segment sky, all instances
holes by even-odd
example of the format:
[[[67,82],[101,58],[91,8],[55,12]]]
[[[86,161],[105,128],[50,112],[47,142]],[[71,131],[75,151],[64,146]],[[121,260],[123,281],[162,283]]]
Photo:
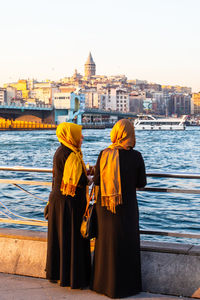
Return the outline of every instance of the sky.
[[[96,75],[126,75],[128,79],[138,79],[163,84],[178,85],[192,87],[193,92],[200,92],[200,0],[84,0],[36,0],[32,1],[22,0],[0,0],[1,13],[0,22],[0,86],[8,82],[14,82],[19,79],[56,80],[73,75],[75,69],[83,75],[84,71],[84,65],[90,51],[96,64]]]

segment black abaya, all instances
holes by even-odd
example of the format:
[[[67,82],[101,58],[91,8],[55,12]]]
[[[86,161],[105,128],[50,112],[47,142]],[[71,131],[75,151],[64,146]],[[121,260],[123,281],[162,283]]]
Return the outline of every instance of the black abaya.
[[[143,158],[139,152],[132,149],[130,150],[119,150],[120,170],[122,193],[123,204],[116,207],[116,215],[101,206],[99,201],[100,193],[96,203],[98,226],[98,236],[96,240],[94,259],[93,272],[91,288],[95,291],[106,295],[112,298],[120,298],[130,296],[140,292],[141,290],[141,275],[140,252],[139,223],[139,217],[137,200],[136,195],[136,187],[144,187],[146,184],[145,168]],[[102,152],[101,152],[98,159],[94,179],[94,184],[100,186],[100,160]]]
[[[76,192],[75,197],[67,196],[63,196],[60,191],[61,180],[62,180],[64,166],[67,159],[72,150],[62,145],[57,150],[54,156],[53,163],[53,177],[52,190],[49,197],[48,228],[48,244],[47,255],[46,278],[50,280],[60,280],[60,286],[69,286],[72,288],[83,288],[89,285],[90,277],[91,260],[90,259],[90,245],[89,241],[82,238],[80,232],[80,226],[86,205],[85,188],[86,190],[87,179],[86,175],[82,173]]]

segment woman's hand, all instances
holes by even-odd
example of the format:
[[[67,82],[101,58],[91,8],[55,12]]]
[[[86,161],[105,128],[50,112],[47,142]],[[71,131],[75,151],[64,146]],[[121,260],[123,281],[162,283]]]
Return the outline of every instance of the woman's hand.
[[[88,175],[89,175],[93,176],[95,171],[95,167],[94,166],[90,166],[88,162],[86,165],[87,176]]]
[[[93,180],[91,176],[89,175],[87,175],[88,183],[89,187],[93,182]]]

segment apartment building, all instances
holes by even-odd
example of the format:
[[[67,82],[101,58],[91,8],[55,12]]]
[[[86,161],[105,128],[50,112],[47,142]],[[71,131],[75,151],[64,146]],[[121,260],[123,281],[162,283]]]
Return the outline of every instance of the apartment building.
[[[155,108],[155,113],[162,115],[165,115],[166,113],[166,105],[167,105],[166,101],[166,97],[164,92],[154,92],[156,93],[152,93],[154,106]]]
[[[180,93],[191,94],[192,92],[192,91],[191,87],[176,86],[166,85],[162,85],[162,91],[174,93]]]
[[[178,116],[186,114],[184,115],[186,115],[191,113],[191,96],[187,94],[178,94],[174,93],[176,94],[171,94],[168,101],[168,115],[177,114]]]
[[[22,95],[22,98],[25,99],[29,98],[29,91],[27,87],[27,80],[18,80],[18,82],[12,83],[10,83],[4,84],[4,88],[12,87],[13,88],[17,91],[21,91]]]
[[[97,91],[95,90],[97,89],[92,89],[94,90],[87,90],[89,91],[85,90],[84,92],[85,96],[85,106],[91,108],[99,108],[99,95]]]
[[[192,94],[191,103],[191,114],[194,115],[200,115],[200,92],[198,93],[194,93]]]
[[[6,104],[6,89],[2,88],[0,88],[0,105]]]
[[[143,104],[145,97],[145,92],[132,91],[129,95],[129,108],[130,112],[133,112],[137,114],[142,113],[143,113]]]
[[[129,112],[130,108],[129,107],[129,95],[127,91],[119,88],[119,89],[116,90],[116,110],[117,110],[125,112]]]
[[[13,102],[16,97],[16,92],[17,92],[16,88],[11,86],[7,86],[6,89],[6,101],[8,105],[12,104],[10,103]]]
[[[71,105],[71,93],[63,93],[59,92],[54,94],[54,107],[57,109],[70,109]]]
[[[83,107],[84,97],[82,94],[81,96],[72,92],[73,93],[64,93],[58,92],[54,94],[54,107],[57,109],[62,109],[69,110],[78,111],[80,107],[80,97],[81,99],[82,105]]]
[[[126,89],[124,89],[117,87],[107,87],[104,96],[106,97],[104,98],[105,108],[107,110],[116,110],[126,112],[130,111],[129,110],[129,95]],[[102,99],[103,101],[103,96]]]

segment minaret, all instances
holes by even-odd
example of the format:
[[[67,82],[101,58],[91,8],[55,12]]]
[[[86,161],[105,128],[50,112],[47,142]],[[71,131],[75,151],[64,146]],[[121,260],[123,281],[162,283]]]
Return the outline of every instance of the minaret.
[[[96,74],[96,66],[94,62],[92,57],[91,52],[90,52],[87,60],[85,64],[85,77],[90,77]]]

